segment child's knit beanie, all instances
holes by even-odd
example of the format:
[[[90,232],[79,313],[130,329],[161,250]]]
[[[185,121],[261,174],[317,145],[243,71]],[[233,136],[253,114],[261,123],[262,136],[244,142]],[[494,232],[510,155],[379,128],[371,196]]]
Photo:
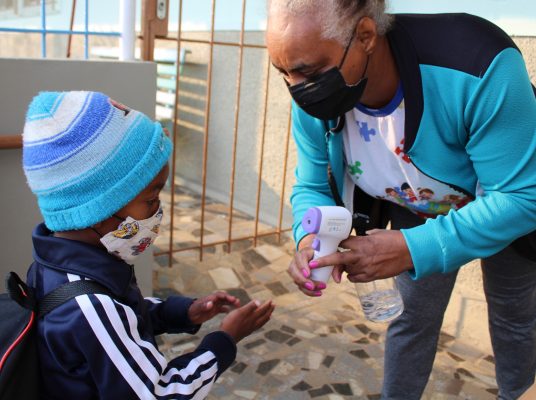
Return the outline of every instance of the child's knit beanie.
[[[87,228],[110,217],[134,199],[156,176],[167,162],[173,145],[158,123],[154,122],[142,113],[128,108],[112,100],[104,94],[96,92],[73,91],[69,92],[40,92],[32,101],[28,110],[23,135],[23,167],[31,190],[37,197],[39,206],[47,227],[53,231],[61,231]]]

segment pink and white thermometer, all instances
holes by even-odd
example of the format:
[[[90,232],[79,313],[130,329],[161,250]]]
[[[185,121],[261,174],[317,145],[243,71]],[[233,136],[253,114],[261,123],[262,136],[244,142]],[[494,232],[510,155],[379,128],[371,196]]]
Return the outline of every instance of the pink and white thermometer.
[[[348,238],[352,228],[352,215],[346,208],[337,206],[321,206],[309,208],[302,218],[302,226],[305,232],[316,235],[312,245],[314,252],[314,259],[335,253],[340,242]],[[325,283],[329,280],[334,266],[328,266],[320,268],[311,269],[311,279],[315,281],[320,281]]]

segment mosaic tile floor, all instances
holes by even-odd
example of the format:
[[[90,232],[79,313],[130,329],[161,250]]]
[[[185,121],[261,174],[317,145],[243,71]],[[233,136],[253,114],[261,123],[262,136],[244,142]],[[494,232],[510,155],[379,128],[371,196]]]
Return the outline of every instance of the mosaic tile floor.
[[[173,256],[173,267],[169,269],[167,255],[155,257],[154,281],[155,295],[162,297],[175,293],[196,297],[221,289],[239,297],[244,305],[251,299],[273,299],[277,306],[270,322],[261,330],[239,342],[237,361],[218,379],[208,399],[267,399],[271,400],[316,399],[380,399],[384,344],[386,325],[367,322],[360,311],[353,284],[346,282],[340,285],[332,283],[321,298],[309,298],[297,291],[286,271],[293,252],[293,242],[288,236],[282,236],[280,244],[274,235],[259,240],[255,248],[249,239],[234,243],[230,254],[224,244],[206,249],[202,263],[197,251],[176,252]],[[496,398],[493,357],[478,351],[446,334],[442,334],[433,372],[423,398],[427,400],[472,399],[484,400]],[[177,189],[178,203],[175,209],[175,238],[184,248],[199,241],[199,201],[191,194]],[[168,358],[195,348],[201,337],[219,327],[220,317],[205,324],[197,335],[164,335],[159,338],[161,349]],[[227,234],[228,221],[224,214],[226,207],[208,202],[205,229],[205,242],[220,240]],[[253,220],[238,213],[233,217],[236,231],[251,232]],[[169,236],[164,235],[157,244],[163,248],[169,241]],[[260,231],[269,227],[261,226]]]

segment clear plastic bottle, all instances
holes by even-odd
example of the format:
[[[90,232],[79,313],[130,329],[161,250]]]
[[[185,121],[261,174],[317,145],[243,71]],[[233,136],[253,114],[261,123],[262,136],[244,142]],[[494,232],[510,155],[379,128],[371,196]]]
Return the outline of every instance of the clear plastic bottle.
[[[404,311],[404,305],[394,277],[370,282],[362,283],[356,283],[355,285],[358,297],[364,314],[367,319],[373,322],[388,322],[399,316]]]

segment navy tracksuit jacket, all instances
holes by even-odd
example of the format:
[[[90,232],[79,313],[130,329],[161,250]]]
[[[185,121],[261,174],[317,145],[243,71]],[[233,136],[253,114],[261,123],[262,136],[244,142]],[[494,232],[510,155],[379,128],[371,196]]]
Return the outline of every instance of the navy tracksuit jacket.
[[[236,346],[232,338],[220,331],[207,334],[195,351],[180,356],[168,362],[158,350],[154,335],[165,333],[196,333],[200,325],[192,325],[186,313],[193,299],[173,295],[165,301],[143,298],[137,285],[133,267],[112,256],[102,249],[80,242],[54,237],[44,224],[39,224],[33,232],[34,261],[28,273],[28,283],[35,288],[38,299],[62,284],[76,279],[91,279],[107,287],[115,297],[104,295],[81,295],[63,304],[38,321],[38,348],[41,366],[43,386],[42,398],[47,399],[202,399],[206,397],[216,379],[236,358]]]

